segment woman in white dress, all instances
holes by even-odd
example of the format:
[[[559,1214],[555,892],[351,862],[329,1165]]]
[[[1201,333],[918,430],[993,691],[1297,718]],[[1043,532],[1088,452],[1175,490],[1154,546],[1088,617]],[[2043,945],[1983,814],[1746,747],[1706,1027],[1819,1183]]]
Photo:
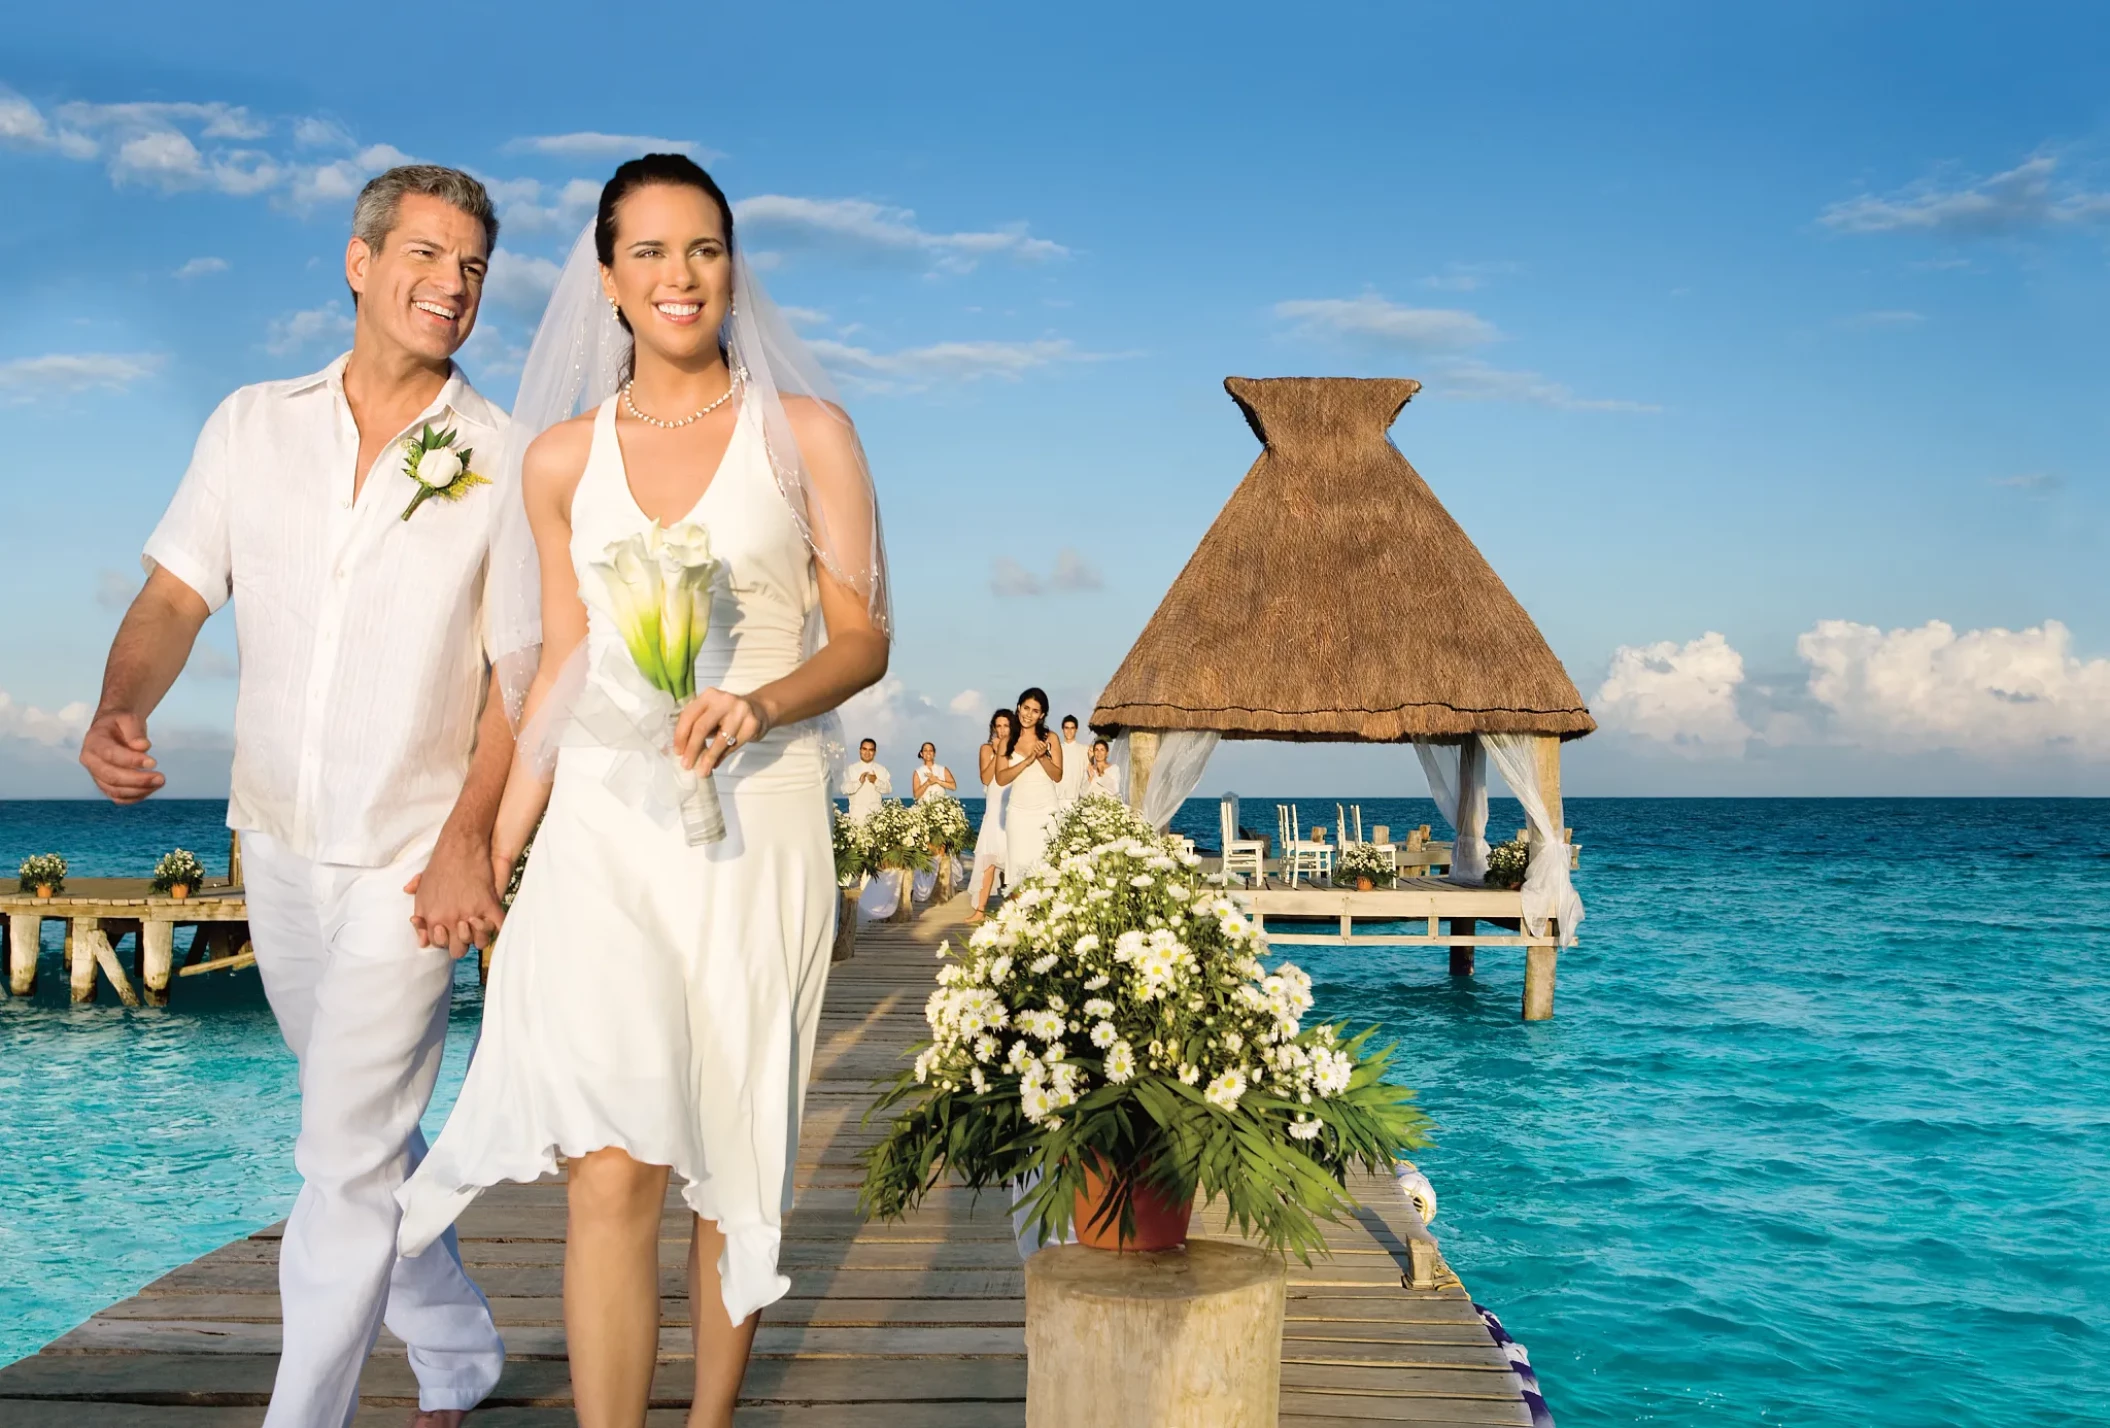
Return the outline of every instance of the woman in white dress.
[[[1085,783],[1085,791],[1118,799],[1122,796],[1119,770],[1110,764],[1110,746],[1105,739],[1096,739],[1091,746],[1088,774]]]
[[[988,739],[978,752],[979,773],[983,788],[985,805],[973,858],[971,911],[967,921],[974,924],[986,919],[985,907],[1004,868],[1006,848],[1004,826],[1006,788],[996,780],[996,771],[1010,762],[1015,738],[1015,716],[1011,710],[1000,709],[991,716]]]
[[[1064,751],[1045,725],[1048,702],[1046,694],[1036,687],[1023,691],[1017,703],[1018,734],[1012,762],[997,771],[996,780],[1007,788],[1005,819],[1006,855],[1005,874],[1007,885],[1014,885],[1043,865],[1046,843],[1054,818],[1060,810]]]
[[[919,750],[919,764],[913,775],[912,788],[914,800],[921,802],[937,797],[956,796],[957,783],[954,777],[946,767],[937,763],[935,744],[926,741]]]
[[[837,908],[823,729],[811,722],[883,674],[889,652],[875,509],[854,431],[840,410],[793,389],[798,355],[772,345],[780,321],[732,251],[732,213],[719,187],[686,157],[655,155],[622,165],[567,270],[522,379],[522,407],[551,373],[578,364],[560,329],[552,357],[544,350],[564,310],[596,338],[634,332],[634,377],[589,413],[552,425],[526,451],[521,490],[539,562],[542,651],[493,857],[502,866],[534,831],[534,849],[494,956],[481,1037],[454,1113],[402,1193],[401,1250],[412,1255],[440,1236],[481,1189],[567,1165],[565,1324],[578,1421],[587,1428],[637,1428],[643,1423],[659,1344],[658,1236],[670,1172],[693,1213],[688,1283],[694,1321],[696,1397],[688,1423],[729,1426],[760,1310],[790,1288],[776,1263]],[[604,580],[589,568],[613,543],[676,522],[703,526],[718,566],[697,667],[669,744],[632,746],[646,729],[668,741],[668,717],[646,713]],[[639,791],[658,776],[677,788],[676,756],[710,778],[722,804],[725,837],[696,846]],[[561,730],[552,779],[534,759],[545,730]],[[609,307],[584,307],[573,289],[596,273]]]

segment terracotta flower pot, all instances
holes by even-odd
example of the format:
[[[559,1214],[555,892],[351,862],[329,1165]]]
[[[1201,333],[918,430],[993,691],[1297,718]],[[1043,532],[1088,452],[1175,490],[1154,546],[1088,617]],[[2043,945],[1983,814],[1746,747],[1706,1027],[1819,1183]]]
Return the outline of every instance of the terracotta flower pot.
[[[1112,1182],[1096,1169],[1086,1169],[1086,1188],[1077,1196],[1074,1212],[1075,1231],[1081,1244],[1097,1249],[1147,1253],[1184,1247],[1193,1208],[1193,1194],[1180,1203],[1171,1202],[1159,1188],[1138,1179],[1134,1182],[1131,1200],[1134,1222],[1134,1235],[1122,1240],[1118,1214],[1101,1223],[1096,1223],[1108,1201]]]
[[[35,895],[39,900],[48,900],[54,895],[54,889],[52,885],[47,883],[36,884]]]
[[[1374,882],[1369,876],[1359,876],[1356,880],[1356,891],[1365,892],[1374,890]]]
[[[179,883],[171,886],[169,895],[175,900],[180,901],[188,899],[190,889],[187,884]]]

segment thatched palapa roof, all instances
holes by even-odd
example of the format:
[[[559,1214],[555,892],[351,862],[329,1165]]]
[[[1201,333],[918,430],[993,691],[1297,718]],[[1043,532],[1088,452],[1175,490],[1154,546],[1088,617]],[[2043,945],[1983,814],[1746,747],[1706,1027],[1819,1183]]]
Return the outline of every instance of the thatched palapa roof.
[[[1090,722],[1095,730],[1219,730],[1225,737],[1318,741],[1452,739],[1474,733],[1528,733],[1578,737],[1596,728],[1578,691],[1526,612],[1386,434],[1420,383],[1405,379],[1233,378],[1224,383],[1264,446],[1102,695]]]

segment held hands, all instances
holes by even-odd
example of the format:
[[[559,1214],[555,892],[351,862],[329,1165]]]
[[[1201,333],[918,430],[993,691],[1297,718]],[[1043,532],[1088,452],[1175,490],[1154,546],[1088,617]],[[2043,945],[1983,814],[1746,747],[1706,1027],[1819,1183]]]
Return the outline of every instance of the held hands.
[[[766,736],[773,726],[766,708],[751,696],[736,695],[716,688],[701,691],[680,713],[674,736],[674,748],[684,768],[693,768],[700,774],[708,776],[729,754]]]
[[[117,709],[99,713],[84,734],[79,760],[103,795],[120,804],[138,803],[160,789],[166,781],[149,752],[151,746],[143,717]]]
[[[498,891],[510,877],[511,859],[501,864],[497,850],[443,834],[424,870],[407,883],[404,890],[416,898],[411,920],[421,947],[442,947],[457,959],[474,947],[488,946],[504,921],[504,911]]]

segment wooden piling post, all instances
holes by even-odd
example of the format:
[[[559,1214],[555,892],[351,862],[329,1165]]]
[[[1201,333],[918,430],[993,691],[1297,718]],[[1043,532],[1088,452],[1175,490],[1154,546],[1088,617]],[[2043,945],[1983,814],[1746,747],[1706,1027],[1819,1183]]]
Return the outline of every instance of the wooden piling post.
[[[8,963],[9,989],[12,995],[22,997],[33,995],[35,991],[43,917],[35,913],[15,913],[8,916]]]
[[[1452,945],[1449,949],[1449,974],[1458,977],[1472,977],[1475,971],[1475,948],[1472,944]],[[1473,936],[1478,923],[1475,918],[1451,918],[1449,922],[1449,931],[1452,936]]]
[[[1182,1252],[1118,1253],[1075,1245],[1044,1248],[1026,1260],[1027,1428],[1068,1428],[1097,1424],[1158,1428],[1273,1428],[1278,1421],[1285,1286],[1283,1259],[1248,1246],[1209,1240],[1191,1240]]]
[[[1525,1021],[1550,1019],[1553,1015],[1559,948],[1554,946],[1528,948],[1522,1015]],[[1560,774],[1560,738],[1542,735],[1536,739],[1534,753],[1540,795],[1552,827],[1559,830],[1565,827]],[[1547,923],[1547,934],[1557,936],[1557,923],[1550,918]]]
[[[65,943],[65,956],[69,971],[70,1001],[76,1005],[92,1003],[96,996],[95,960],[90,938],[92,934],[97,935],[95,918],[73,918],[68,921]]]
[[[1147,730],[1131,730],[1128,735],[1130,752],[1127,795],[1129,806],[1140,813],[1159,748],[1159,732]]]
[[[167,1006],[173,967],[173,934],[176,926],[172,921],[144,920],[139,925],[139,941],[141,956],[140,974],[147,1003],[156,1006]]]
[[[857,929],[858,901],[857,889],[853,887],[839,889],[838,914],[830,961],[838,963],[849,960],[854,956]]]

